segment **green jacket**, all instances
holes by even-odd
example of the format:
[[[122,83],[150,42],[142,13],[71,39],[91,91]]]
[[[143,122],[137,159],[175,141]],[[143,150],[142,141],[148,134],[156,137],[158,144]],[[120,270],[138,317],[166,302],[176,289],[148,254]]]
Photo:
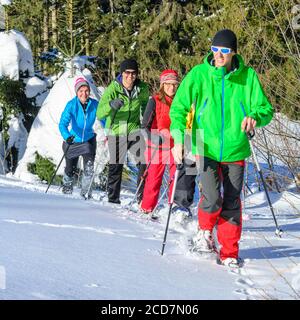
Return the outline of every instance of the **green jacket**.
[[[246,133],[241,131],[241,123],[246,115],[253,118],[257,121],[257,127],[265,126],[271,121],[273,114],[273,109],[264,93],[256,73],[252,68],[245,65],[241,56],[236,54],[233,60],[233,71],[226,74],[226,67],[216,68],[211,63],[213,55],[208,53],[203,64],[197,65],[186,75],[178,89],[172,103],[170,111],[171,125],[170,127],[175,143],[183,143],[184,139],[184,132],[186,128],[186,118],[193,103],[195,107],[192,130],[192,150],[194,154],[205,156],[217,161],[230,162],[246,159],[251,154],[249,142]]]
[[[99,120],[106,118],[106,123],[105,128],[110,128],[112,119],[114,117],[112,128],[113,135],[126,135],[140,128],[140,121],[146,107],[149,97],[149,90],[148,85],[140,80],[137,80],[131,93],[130,97],[122,85],[120,77],[112,81],[105,91],[99,102],[96,115]],[[123,99],[124,104],[114,116],[114,110],[110,108],[109,102],[117,98]]]

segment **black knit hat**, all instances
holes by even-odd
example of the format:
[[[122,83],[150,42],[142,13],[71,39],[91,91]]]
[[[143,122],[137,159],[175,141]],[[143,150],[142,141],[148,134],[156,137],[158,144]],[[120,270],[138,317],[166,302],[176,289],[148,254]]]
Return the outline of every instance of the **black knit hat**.
[[[120,71],[121,75],[125,70],[136,70],[134,71],[138,72],[138,64],[136,60],[132,59],[125,59],[125,60],[121,62],[120,67]]]
[[[224,29],[217,32],[214,37],[212,43],[213,46],[219,46],[233,49],[236,53],[237,51],[237,38],[234,32],[228,29]]]

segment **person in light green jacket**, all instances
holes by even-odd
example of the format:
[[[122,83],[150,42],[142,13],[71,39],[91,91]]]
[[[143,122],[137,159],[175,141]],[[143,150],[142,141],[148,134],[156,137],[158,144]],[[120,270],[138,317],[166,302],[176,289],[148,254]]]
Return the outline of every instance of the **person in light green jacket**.
[[[242,56],[237,53],[237,37],[231,30],[225,29],[216,33],[212,41],[211,52],[204,58],[204,63],[197,65],[186,75],[177,91],[170,110],[171,124],[170,128],[175,144],[173,150],[174,159],[176,163],[181,163],[183,159],[183,146],[187,115],[190,113],[191,104],[195,106],[192,128],[192,151],[200,160],[202,188],[202,196],[200,200],[198,214],[199,230],[193,241],[195,251],[216,251],[216,249],[212,235],[213,228],[217,225],[217,233],[220,250],[219,263],[235,267],[241,266],[238,254],[238,244],[241,234],[241,208],[240,193],[243,185],[244,161],[251,153],[247,133],[253,131],[255,127],[261,127],[266,125],[271,121],[273,114],[273,108],[265,95],[255,70],[245,65]],[[221,182],[223,186],[223,198],[221,194]]]
[[[102,96],[98,106],[96,115],[99,120],[106,119],[105,129],[107,129],[109,153],[110,153],[107,189],[108,201],[112,203],[120,203],[120,193],[121,187],[123,166],[128,149],[132,153],[136,160],[139,172],[138,175],[138,184],[146,166],[143,158],[145,149],[144,140],[140,132],[140,123],[149,98],[149,89],[147,84],[138,78],[138,65],[135,59],[125,59],[120,66],[120,73],[109,85]],[[143,188],[142,186],[138,195],[138,201],[141,200]]]

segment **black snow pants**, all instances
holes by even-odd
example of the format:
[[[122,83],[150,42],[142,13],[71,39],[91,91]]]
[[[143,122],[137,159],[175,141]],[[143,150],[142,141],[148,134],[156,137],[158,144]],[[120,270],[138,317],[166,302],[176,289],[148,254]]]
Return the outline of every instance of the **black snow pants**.
[[[145,142],[143,137],[139,131],[125,136],[108,136],[108,144],[110,159],[109,159],[108,182],[107,188],[108,200],[111,202],[120,202],[120,196],[122,177],[123,167],[127,152],[128,151],[132,154],[135,160],[138,170],[137,187],[139,184],[142,176],[145,170],[146,166],[144,157],[145,147]],[[143,191],[143,184],[139,191],[137,198],[138,203],[142,199]]]

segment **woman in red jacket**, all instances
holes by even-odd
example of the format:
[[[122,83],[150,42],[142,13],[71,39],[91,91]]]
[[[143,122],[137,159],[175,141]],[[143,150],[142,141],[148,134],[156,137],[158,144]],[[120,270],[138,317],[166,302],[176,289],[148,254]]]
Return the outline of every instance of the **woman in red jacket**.
[[[169,196],[170,197],[173,185],[173,178],[176,168],[173,156],[171,150],[175,144],[170,134],[170,120],[169,113],[171,104],[179,83],[178,74],[175,70],[168,69],[163,71],[160,76],[160,88],[157,94],[152,97],[149,101],[144,114],[141,128],[146,130],[148,137],[148,149],[146,152],[146,160],[151,162],[146,177],[143,198],[140,205],[141,210],[146,213],[151,213],[157,204],[160,190],[166,165],[169,165],[169,182],[171,182]],[[190,211],[188,207],[192,202],[193,196],[193,189],[188,199],[183,199],[187,196],[175,197],[175,205],[177,197],[181,203],[177,203],[177,208],[181,208],[185,212],[187,217],[191,215]],[[186,195],[186,192],[181,193]]]

